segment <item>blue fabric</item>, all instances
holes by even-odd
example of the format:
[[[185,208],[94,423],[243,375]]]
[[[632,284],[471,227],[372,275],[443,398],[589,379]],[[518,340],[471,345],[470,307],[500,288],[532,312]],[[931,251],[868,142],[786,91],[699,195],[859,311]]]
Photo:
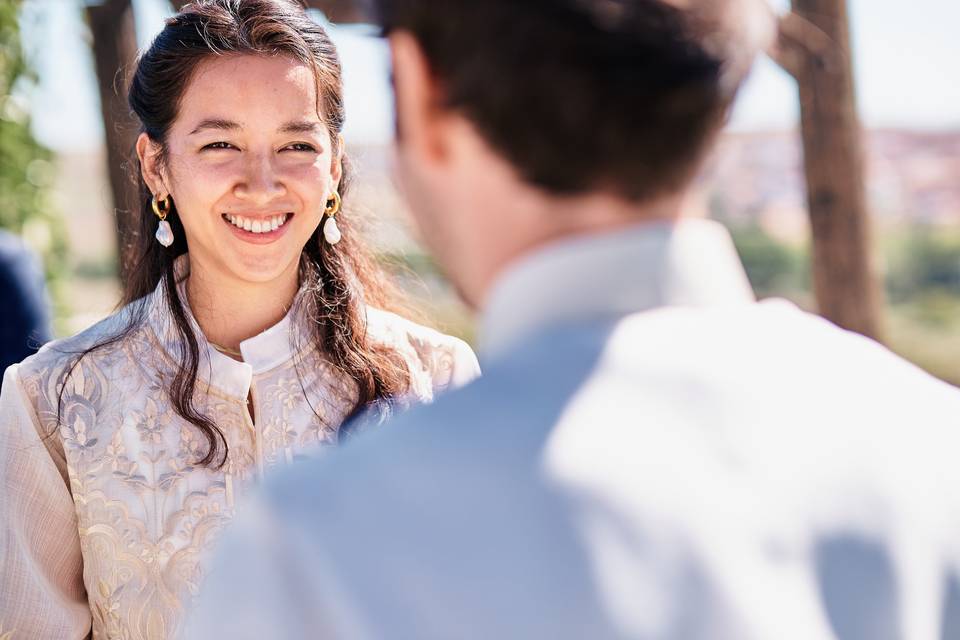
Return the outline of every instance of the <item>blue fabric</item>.
[[[51,339],[50,317],[43,272],[37,259],[15,235],[0,231],[0,305],[3,311],[0,321],[0,367],[4,369],[12,364],[17,363],[38,350],[40,346]]]
[[[352,540],[348,563],[334,550],[336,568],[349,574],[351,587],[362,585],[362,601],[379,615],[370,617],[375,637],[435,637],[441,628],[459,637],[618,638],[593,591],[591,570],[568,521],[566,499],[539,479],[543,448],[567,403],[591,375],[606,344],[610,324],[585,328],[563,327],[540,336],[507,360],[490,362],[484,376],[467,387],[441,396],[433,406],[417,408],[383,426],[366,430],[337,455],[295,467],[266,484],[273,506],[281,522],[294,523],[311,539]],[[297,592],[319,602],[304,581],[291,580],[282,594],[255,595],[248,604],[253,617],[238,627],[268,621],[263,630],[295,622],[280,614]],[[355,480],[363,495],[377,495],[376,506],[357,501],[352,492],[330,494],[331,481],[353,477],[359,467],[368,470]],[[518,559],[517,582],[505,582],[491,569],[518,548],[532,551]],[[452,628],[443,611],[471,611],[489,623],[482,629]],[[528,593],[553,593],[553,616],[527,616]],[[421,597],[430,598],[436,619],[425,621],[423,607],[407,607],[408,599],[398,596],[416,585]],[[461,501],[451,503],[445,487],[436,480],[446,474],[456,475],[462,487]],[[511,498],[502,512],[488,501],[492,486]],[[538,528],[516,527],[510,518],[522,510]],[[486,531],[483,546],[464,548],[473,531]],[[310,550],[297,548],[294,553],[307,568]],[[287,637],[301,637],[306,629],[288,627]],[[356,457],[368,462],[373,455],[381,464],[353,464]],[[456,468],[437,468],[446,459]],[[376,627],[379,620],[389,621],[389,628]],[[554,375],[542,375],[545,362]],[[496,460],[496,473],[486,465]],[[276,609],[266,603],[278,598]],[[407,464],[390,464],[394,458]],[[358,548],[370,550],[355,556]]]

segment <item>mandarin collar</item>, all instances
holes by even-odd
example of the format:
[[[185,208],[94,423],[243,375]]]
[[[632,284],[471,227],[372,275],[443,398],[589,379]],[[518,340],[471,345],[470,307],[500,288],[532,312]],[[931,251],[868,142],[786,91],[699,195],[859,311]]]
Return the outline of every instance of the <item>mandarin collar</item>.
[[[240,343],[240,350],[244,361],[240,362],[221,353],[211,345],[202,332],[190,307],[185,289],[189,268],[188,254],[184,254],[176,259],[174,266],[178,294],[191,328],[196,336],[199,350],[198,378],[228,395],[243,398],[247,397],[254,376],[267,372],[293,359],[295,352],[294,345],[299,344],[307,350],[312,339],[307,326],[306,299],[303,286],[298,292],[291,307],[279,322],[260,333]],[[168,310],[166,291],[162,279],[153,293],[147,317],[162,348],[173,362],[178,362],[182,359],[174,324]]]
[[[646,222],[614,231],[581,236],[552,243],[523,257],[507,268],[494,285],[482,316],[479,334],[482,356],[496,359],[544,329],[561,325],[621,316],[667,306],[712,306],[752,303],[755,298],[729,233],[724,227],[712,220],[691,220]]]

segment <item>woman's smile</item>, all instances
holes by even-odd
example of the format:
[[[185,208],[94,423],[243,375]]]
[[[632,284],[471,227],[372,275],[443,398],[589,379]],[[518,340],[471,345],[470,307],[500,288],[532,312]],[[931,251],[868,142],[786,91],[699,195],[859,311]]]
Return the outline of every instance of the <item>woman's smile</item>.
[[[294,215],[290,212],[275,212],[268,214],[222,214],[221,218],[236,236],[242,240],[255,244],[265,244],[273,242],[285,234]]]

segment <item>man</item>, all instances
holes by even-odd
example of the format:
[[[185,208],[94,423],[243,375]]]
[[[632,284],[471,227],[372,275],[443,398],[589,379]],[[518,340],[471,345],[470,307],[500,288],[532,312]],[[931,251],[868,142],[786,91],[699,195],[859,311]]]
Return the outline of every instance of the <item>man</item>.
[[[400,176],[426,242],[469,302],[480,309],[484,378],[351,443],[334,456],[301,466],[267,488],[228,536],[192,631],[192,638],[743,638],[810,639],[960,638],[960,449],[958,393],[862,337],[847,333],[782,301],[755,303],[728,236],[717,224],[682,219],[691,182],[718,132],[751,60],[770,35],[769,16],[745,0],[381,0],[377,3],[394,61]]]

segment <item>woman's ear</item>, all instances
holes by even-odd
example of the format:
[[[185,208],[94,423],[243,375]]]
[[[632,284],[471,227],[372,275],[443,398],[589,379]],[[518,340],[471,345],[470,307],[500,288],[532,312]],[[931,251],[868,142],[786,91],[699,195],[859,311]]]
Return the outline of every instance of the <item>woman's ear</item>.
[[[163,196],[169,195],[169,189],[166,188],[164,180],[160,170],[160,146],[156,143],[145,133],[141,133],[138,137],[136,144],[136,151],[139,159],[142,177],[147,186],[153,194]]]

